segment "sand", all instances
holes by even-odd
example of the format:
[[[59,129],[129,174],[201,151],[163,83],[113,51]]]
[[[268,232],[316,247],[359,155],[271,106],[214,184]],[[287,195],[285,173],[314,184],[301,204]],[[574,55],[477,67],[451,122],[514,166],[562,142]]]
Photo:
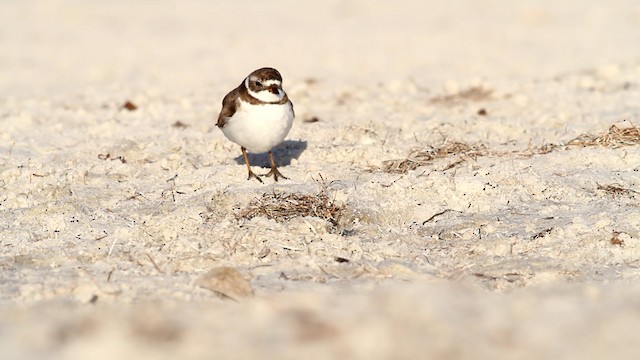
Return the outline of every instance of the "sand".
[[[453,1],[445,6],[436,1],[225,2],[185,1],[57,1],[2,2],[0,11],[0,356],[9,359],[192,359],[213,358],[250,359],[587,358],[634,358],[640,351],[640,135],[640,5],[630,0],[605,5],[598,1]],[[254,69],[264,66],[278,67],[297,114],[292,131],[275,153],[288,180],[247,181],[239,147],[228,141],[214,125],[222,97]],[[265,155],[252,155],[255,172],[267,172]]]

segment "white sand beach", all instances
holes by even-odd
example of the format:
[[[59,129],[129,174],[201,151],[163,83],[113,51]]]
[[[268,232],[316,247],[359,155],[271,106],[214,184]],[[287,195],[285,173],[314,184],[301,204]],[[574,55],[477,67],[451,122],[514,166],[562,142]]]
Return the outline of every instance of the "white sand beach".
[[[640,4],[636,2],[456,0],[445,5],[437,1],[327,1],[114,1],[44,0],[0,2],[0,358],[7,359],[556,359],[635,358],[640,352],[640,106]],[[275,153],[286,180],[249,181],[239,146],[230,142],[215,125],[223,96],[255,69],[265,66],[278,68],[296,113],[293,129]],[[251,154],[256,173],[268,172],[266,155]]]

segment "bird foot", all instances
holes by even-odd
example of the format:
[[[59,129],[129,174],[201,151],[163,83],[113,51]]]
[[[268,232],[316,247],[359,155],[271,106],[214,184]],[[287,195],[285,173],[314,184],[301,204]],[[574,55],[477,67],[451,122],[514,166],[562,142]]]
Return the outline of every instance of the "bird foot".
[[[247,180],[251,180],[249,179],[254,178],[257,180],[261,183],[263,183],[263,180],[257,175],[256,175],[253,171],[249,170]]]
[[[272,167],[270,171],[266,174],[260,176],[268,177],[273,176],[274,180],[277,182],[279,178],[288,179],[288,178],[281,174],[277,168],[276,167]]]

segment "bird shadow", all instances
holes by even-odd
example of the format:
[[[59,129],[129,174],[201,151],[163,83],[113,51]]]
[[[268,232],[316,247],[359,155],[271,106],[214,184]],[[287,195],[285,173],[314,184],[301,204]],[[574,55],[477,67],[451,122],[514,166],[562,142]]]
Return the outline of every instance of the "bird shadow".
[[[290,165],[292,159],[298,159],[302,153],[307,149],[307,141],[297,140],[286,140],[272,150],[273,153],[278,166],[286,166]],[[248,153],[247,155],[252,166],[257,166],[265,168],[270,168],[271,166],[268,155],[268,153],[257,153],[259,154]],[[245,164],[244,157],[240,155],[234,158],[235,162],[239,164]]]

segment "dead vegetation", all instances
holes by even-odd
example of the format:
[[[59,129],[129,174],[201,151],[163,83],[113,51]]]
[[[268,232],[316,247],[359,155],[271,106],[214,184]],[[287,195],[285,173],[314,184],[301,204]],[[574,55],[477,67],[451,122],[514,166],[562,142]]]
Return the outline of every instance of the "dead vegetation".
[[[284,222],[297,217],[317,217],[326,220],[334,226],[337,226],[340,219],[343,215],[345,210],[345,206],[338,203],[329,196],[329,192],[326,184],[323,184],[317,192],[311,194],[297,193],[266,193],[261,196],[254,199],[242,210],[236,216],[237,219],[251,219],[257,216],[260,216],[280,222]]]
[[[640,145],[640,129],[634,126],[623,128],[613,125],[604,133],[599,135],[583,134],[565,143],[557,144],[545,144],[541,146],[531,147],[525,150],[505,151],[493,151],[483,144],[468,144],[463,142],[446,140],[442,145],[419,148],[415,148],[410,151],[406,158],[383,161],[381,170],[388,173],[406,173],[419,167],[431,164],[434,160],[452,157],[458,158],[442,170],[447,170],[460,165],[469,159],[475,160],[482,156],[498,156],[502,157],[509,156],[530,157],[536,155],[542,155],[561,150],[565,150],[575,147],[592,147],[596,146],[608,148],[616,148],[627,146]]]
[[[634,126],[623,128],[621,128],[613,124],[604,134],[599,135],[583,134],[569,141],[566,145],[571,146],[586,147],[597,146],[611,148],[617,148],[627,146],[640,145],[640,129]]]
[[[612,236],[610,240],[610,244],[615,245],[622,247],[626,244],[625,243],[624,240],[620,238],[621,232],[613,231]]]
[[[453,94],[441,96],[434,97],[430,99],[430,103],[439,104],[451,105],[467,101],[481,101],[490,99],[493,94],[493,90],[480,86],[472,86]]]
[[[477,157],[485,155],[487,148],[483,145],[472,145],[460,142],[446,142],[439,147],[417,148],[413,149],[409,154],[406,159],[388,160],[383,162],[383,171],[390,173],[406,173],[417,168],[431,163],[435,160],[445,158],[452,156],[459,156],[464,162],[464,158],[470,158],[475,160]]]
[[[603,191],[613,197],[613,198],[625,196],[632,196],[639,193],[638,191],[615,184],[602,185],[598,184],[596,189]]]

